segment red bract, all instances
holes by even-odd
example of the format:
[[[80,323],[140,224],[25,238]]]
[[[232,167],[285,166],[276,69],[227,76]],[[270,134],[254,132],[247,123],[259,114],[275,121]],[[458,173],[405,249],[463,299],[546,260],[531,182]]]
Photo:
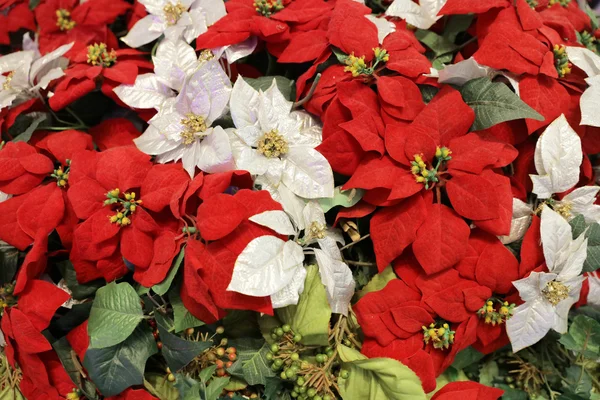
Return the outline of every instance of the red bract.
[[[433,396],[431,400],[453,400],[459,398],[463,400],[496,400],[500,398],[504,392],[500,389],[489,387],[476,382],[452,382],[446,385]]]
[[[75,42],[73,47],[68,54],[72,55],[76,54],[89,44],[100,42],[108,43],[111,47],[116,47],[116,37],[106,26],[111,23],[119,16],[130,8],[129,4],[121,0],[91,0],[81,3],[76,0],[43,0],[34,10],[39,27],[39,44],[41,53],[44,54],[53,50],[62,45]]]
[[[70,255],[79,280],[85,282],[102,277],[109,281],[122,276],[128,271],[126,263],[132,265],[139,280],[146,282],[142,275],[150,274],[149,284],[155,284],[164,279],[173,258],[179,249],[175,239],[175,225],[170,225],[167,221],[159,226],[149,211],[161,209],[169,203],[163,204],[161,198],[150,203],[148,208],[144,203],[144,195],[151,198],[153,190],[144,187],[152,184],[146,179],[153,168],[149,157],[132,146],[113,148],[101,153],[90,152],[86,151],[75,154],[73,158],[68,195],[78,219],[83,220],[74,231],[73,249]],[[154,175],[154,179],[160,179],[160,175],[169,172],[162,169],[163,166],[155,166],[161,170]]]
[[[121,84],[133,84],[139,74],[151,71],[153,67],[152,63],[146,60],[143,53],[137,50],[131,49],[110,50],[105,43],[91,45],[73,56],[73,63],[65,72],[65,76],[57,85],[53,95],[49,101],[51,107],[55,110],[60,110],[80,98],[93,91],[99,85],[102,93],[119,103],[118,97],[114,94],[113,89]]]
[[[9,33],[16,32],[22,29],[26,29],[31,31],[35,31],[36,27],[34,19],[34,15],[29,6],[28,2],[23,0],[3,0],[0,4],[0,44],[6,45],[10,44],[10,40]]]

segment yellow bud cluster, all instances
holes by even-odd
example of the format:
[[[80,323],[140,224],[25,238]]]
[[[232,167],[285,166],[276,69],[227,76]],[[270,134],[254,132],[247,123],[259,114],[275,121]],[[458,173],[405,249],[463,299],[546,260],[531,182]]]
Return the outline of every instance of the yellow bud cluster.
[[[207,126],[205,118],[201,116],[197,115],[193,113],[187,113],[186,118],[181,120],[181,123],[184,127],[183,131],[180,134],[183,140],[183,145],[188,145],[193,144],[196,140],[201,139],[205,136],[205,131],[207,130]]]
[[[484,319],[485,324],[490,324],[494,326],[504,323],[512,316],[515,304],[510,304],[507,302],[494,298],[486,301],[486,302],[478,311],[478,316]],[[497,302],[500,307],[496,311],[495,304]]]
[[[177,24],[178,20],[180,19],[182,14],[187,10],[185,6],[180,2],[178,1],[176,4],[168,3],[163,7],[164,14],[167,25],[171,26]]]
[[[76,26],[76,22],[72,20],[71,19],[71,15],[69,11],[65,9],[57,9],[56,12],[57,21],[56,25],[58,26],[61,31],[68,31],[72,29]]]
[[[566,51],[566,46],[557,44],[553,46],[554,61],[556,70],[560,78],[561,78],[571,73],[571,69],[572,65],[569,61]]]
[[[424,342],[427,344],[431,342],[434,348],[439,349],[447,349],[454,341],[455,331],[451,330],[448,323],[437,324],[432,322],[429,327],[423,326],[422,327],[424,338]]]
[[[282,4],[282,0],[256,0],[253,4],[257,13],[263,16],[268,17],[275,13],[284,9],[284,5]]]
[[[103,67],[110,67],[116,63],[117,59],[116,51],[112,49],[108,52],[106,43],[97,43],[88,46],[87,63],[95,66],[99,65]]]
[[[277,158],[288,153],[289,149],[287,142],[283,136],[279,134],[278,130],[274,129],[266,133],[259,139],[257,147],[258,152],[262,154],[268,158]]]

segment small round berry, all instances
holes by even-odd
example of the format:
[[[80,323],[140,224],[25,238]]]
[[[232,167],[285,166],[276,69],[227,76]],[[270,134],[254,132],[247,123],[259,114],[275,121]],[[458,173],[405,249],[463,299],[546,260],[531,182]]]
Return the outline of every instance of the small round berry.
[[[194,331],[194,328],[189,328],[187,329],[186,329],[185,333],[188,337],[189,336],[193,335]]]
[[[228,359],[231,361],[235,361],[237,358],[237,354],[235,353],[231,353],[228,355]]]
[[[218,347],[216,350],[216,354],[220,357],[224,356],[225,352],[225,349],[221,347]]]
[[[316,358],[316,362],[319,363],[323,363],[325,361],[324,358],[325,356],[322,354],[317,354],[315,358]]]
[[[327,357],[330,358],[333,356],[334,352],[333,350],[328,350],[326,353]]]
[[[270,335],[273,340],[278,340],[279,338],[276,333],[273,333]]]
[[[270,347],[271,352],[275,354],[279,352],[279,346],[276,344],[271,345],[271,349]]]
[[[159,341],[158,343],[157,341],[157,347],[160,351],[162,349],[163,345],[163,343]]]
[[[304,378],[302,377],[298,377],[296,381],[296,384],[299,386],[303,386],[305,382]]]
[[[285,371],[282,371],[280,374],[281,379],[285,379],[283,380],[287,379],[287,375]]]
[[[349,372],[345,370],[342,370],[340,373],[340,377],[343,379],[348,379],[349,376]]]
[[[291,392],[291,396],[292,398],[296,398],[300,395],[296,392]]]
[[[214,353],[210,352],[207,354],[207,358],[209,361],[213,361],[217,359],[216,355]]]
[[[224,368],[224,362],[222,360],[218,359],[215,361],[215,365],[218,367],[216,368]]]
[[[298,393],[306,393],[308,389],[306,386],[301,386],[303,387],[300,387],[298,391],[300,392]]]
[[[285,333],[290,332],[291,328],[292,327],[288,324],[284,324],[286,325],[283,325],[281,329],[282,329],[284,333],[285,331]]]
[[[331,396],[327,394],[326,393],[323,397],[323,400],[333,400]]]
[[[274,361],[274,365],[276,365],[279,369],[283,364],[283,360],[279,359],[277,359]]]
[[[223,368],[219,368],[216,370],[217,376],[222,377],[226,374],[225,370]]]
[[[283,336],[284,332],[282,328],[278,328],[276,331],[277,336],[279,336],[279,337]]]
[[[315,396],[317,392],[316,389],[312,388],[311,388],[307,390],[307,395],[312,398],[313,397]]]
[[[269,351],[270,352],[266,353],[265,358],[270,361],[271,360],[273,360],[274,355],[273,353]]]
[[[172,372],[168,366],[165,371],[168,373],[166,374],[170,374]]]
[[[169,373],[167,377],[167,380],[170,382],[174,382],[176,380],[175,376],[171,373]]]
[[[225,328],[222,326],[220,326],[216,328],[216,333],[219,334],[223,334],[225,332]]]
[[[237,351],[235,347],[230,347],[226,349],[226,352],[229,354],[236,353],[236,351]]]
[[[272,371],[277,371],[279,368],[274,362],[271,366]]]
[[[158,331],[153,331],[153,336],[156,340],[159,336],[159,335]]]
[[[301,341],[302,339],[302,335],[298,334],[295,334],[293,338],[293,341],[297,343]]]
[[[313,398],[313,400],[323,400],[323,397],[319,395],[315,395]]]
[[[285,373],[287,378],[289,379],[293,379],[295,376],[296,375],[293,369],[289,368],[285,371]]]
[[[299,354],[297,353],[293,353],[290,355],[290,359],[293,361],[295,361],[299,360]]]
[[[233,364],[233,362],[231,361],[229,361],[225,364],[226,368],[231,368],[231,367]]]

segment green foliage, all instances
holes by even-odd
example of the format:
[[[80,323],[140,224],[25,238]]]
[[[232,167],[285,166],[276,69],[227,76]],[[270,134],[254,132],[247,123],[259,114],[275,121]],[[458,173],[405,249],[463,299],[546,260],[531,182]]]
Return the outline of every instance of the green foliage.
[[[569,222],[570,226],[571,226],[573,239],[575,239],[584,232],[587,226],[584,216],[580,214],[581,215],[578,215]]]
[[[105,285],[105,281],[102,279],[95,280],[84,284],[78,282],[75,271],[71,262],[67,260],[56,263],[70,292],[74,300],[84,300],[94,296],[97,290]]]
[[[16,138],[12,142],[28,142],[31,138],[35,130],[39,128],[48,118],[49,120],[49,114],[45,113],[37,112],[32,113],[19,115],[16,120],[15,124],[9,128],[9,133]]]
[[[306,345],[319,345],[324,346],[328,345],[329,325],[331,317],[331,309],[328,302],[325,288],[321,281],[317,265],[312,265],[307,268],[307,275],[303,292],[300,296],[298,304],[286,307],[278,311],[277,314],[282,322],[289,324],[295,332],[301,334],[303,338],[302,343]]]
[[[495,83],[485,76],[468,82],[459,89],[464,100],[475,112],[475,120],[470,130],[476,131],[483,130],[502,122],[526,118],[541,120],[545,119],[540,114],[525,103],[503,83]]]
[[[90,337],[90,346],[93,348],[103,348],[113,346],[122,342],[129,337],[139,323],[143,318],[143,313],[139,298],[134,288],[128,283],[118,283],[112,282],[97,291],[95,299],[90,314],[88,328],[88,333]]]
[[[272,85],[274,78],[278,88],[285,98],[291,101],[295,101],[295,82],[289,79],[282,76],[265,76],[258,78],[254,79],[250,78],[243,78],[247,83],[256,90],[260,90],[265,91]]]
[[[420,380],[412,370],[398,361],[387,358],[376,358],[368,359],[356,350],[340,345],[338,351],[343,362],[342,369],[349,371],[348,379],[339,379],[340,394],[344,400],[422,400],[426,399]]]
[[[158,350],[153,336],[148,326],[138,326],[126,340],[114,346],[102,348],[89,348],[86,352],[83,364],[93,381],[104,396],[113,396],[134,385],[141,385],[144,380],[144,371],[146,362],[150,356],[156,354]]]
[[[79,366],[74,363],[78,362],[74,356],[74,351],[65,337],[64,337],[52,343],[52,345],[65,370],[71,379],[76,385],[79,390],[85,395],[87,399],[92,400],[98,399],[98,396],[96,392],[96,386],[88,379],[83,379]],[[2,399],[1,395],[0,399]]]
[[[474,349],[474,348],[470,346],[458,353],[452,365],[455,369],[460,370],[465,368],[481,360],[485,355]]]
[[[203,326],[204,322],[201,321],[192,315],[185,307],[179,295],[179,290],[178,289],[174,290],[169,290],[169,299],[170,299],[174,314],[174,330],[178,333],[183,331],[189,328]]]
[[[162,296],[168,292],[184,258],[185,252],[185,247],[183,247],[174,261],[172,266],[167,276],[162,282],[158,284],[153,286],[152,289],[157,295]]]
[[[11,282],[15,276],[17,269],[19,257],[19,250],[11,246],[4,242],[0,241],[0,285]]]
[[[358,299],[362,298],[367,294],[373,292],[381,290],[392,280],[397,279],[394,271],[392,267],[388,265],[381,273],[374,275],[372,279],[359,291],[358,291],[356,295]]]
[[[364,190],[360,189],[353,189],[342,191],[341,186],[335,188],[334,192],[334,196],[331,198],[323,198],[318,200],[321,207],[325,213],[326,213],[335,207],[340,206],[348,208],[353,206],[359,202],[362,198],[364,194]]]
[[[242,339],[232,342],[237,350],[238,359],[235,362],[228,370],[231,375],[241,377],[252,386],[257,384],[266,385],[268,379],[276,375],[271,369],[270,364],[264,356],[269,352],[269,346],[264,340],[258,339]]]
[[[600,268],[600,224],[596,223],[590,224],[586,233],[586,236],[588,240],[587,257],[583,267],[583,272],[591,272],[595,271]]]
[[[191,362],[194,358],[212,345],[212,341],[188,341],[169,332],[174,331],[174,324],[171,319],[155,311],[155,317],[161,340],[163,344],[161,352],[167,363],[171,371],[178,371]]]
[[[568,333],[563,335],[558,341],[569,350],[579,352],[585,357],[591,359],[597,359],[600,355],[600,323],[593,319],[583,315],[577,315],[574,319],[569,328]]]

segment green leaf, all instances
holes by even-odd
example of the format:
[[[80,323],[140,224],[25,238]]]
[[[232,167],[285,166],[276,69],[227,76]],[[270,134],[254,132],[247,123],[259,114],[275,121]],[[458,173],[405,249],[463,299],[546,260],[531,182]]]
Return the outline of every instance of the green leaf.
[[[426,396],[423,390],[420,379],[411,369],[396,360],[387,358],[375,358],[369,359],[357,351],[342,345],[337,348],[343,362],[342,368],[350,373],[348,379],[339,379],[338,383],[343,400],[425,400]]]
[[[456,370],[461,370],[477,362],[482,359],[485,355],[470,346],[465,349],[459,352],[456,357],[452,365]]]
[[[467,15],[452,15],[449,19],[446,25],[444,32],[444,36],[448,38],[448,41],[455,42],[457,37],[459,33],[467,31],[473,21],[475,16],[472,14]]]
[[[179,295],[178,290],[171,290],[169,293],[169,297],[174,313],[174,324],[175,332],[179,333],[189,328],[202,326],[206,324],[192,315],[185,307]]]
[[[243,378],[248,384],[253,385],[259,384],[266,385],[268,378],[274,377],[275,373],[271,370],[270,363],[265,357],[269,350],[269,345],[264,341],[260,339],[243,339],[241,340],[232,341],[237,349],[237,354],[238,358],[232,366],[227,370],[231,375]]]
[[[583,266],[583,272],[592,272],[598,270],[600,267],[600,246],[588,246],[587,251],[587,256]]]
[[[503,83],[495,83],[485,76],[468,82],[459,89],[464,100],[475,112],[475,120],[471,129],[473,131],[483,130],[493,126],[502,122],[526,118],[543,121],[544,119],[540,114],[525,103]]]
[[[223,388],[227,391],[234,392],[242,390],[248,387],[248,383],[244,380],[240,378],[235,377],[231,377],[229,383]]]
[[[595,12],[589,5],[587,2],[584,2],[584,9],[585,13],[589,16],[591,25],[591,28],[592,32],[599,28],[599,23],[598,18]]]
[[[112,347],[100,348],[89,348],[86,352],[83,364],[90,376],[91,380],[95,383],[102,394],[107,397],[115,395],[134,385],[142,385],[144,378],[144,371],[146,362],[149,357],[157,353],[156,341],[147,326],[138,326],[126,340]]]
[[[584,369],[577,365],[570,365],[566,370],[566,379],[569,384],[567,391],[574,395],[578,395],[586,399],[590,399],[590,393],[592,389],[592,381],[588,372]]]
[[[25,398],[20,391],[18,387],[12,388],[11,385],[7,385],[4,389],[0,391],[0,400],[26,400]]]
[[[52,343],[52,345],[65,370],[71,379],[76,385],[79,390],[90,400],[94,400],[98,398],[95,385],[88,379],[83,379],[80,370],[76,364],[76,355],[66,337],[62,337],[62,338]]]
[[[600,323],[589,317],[582,315],[577,315],[574,319],[570,326],[567,334],[562,335],[559,340],[567,349],[582,353],[585,358],[595,359],[600,357]]]
[[[201,382],[206,383],[211,379],[215,372],[217,368],[216,364],[205,368],[201,370],[199,374],[199,378]]]
[[[320,274],[316,265],[307,266],[307,275],[303,292],[300,296],[298,304],[286,307],[282,309],[278,310],[277,314],[282,321],[290,325],[295,333],[301,334],[303,338],[301,342],[306,345],[315,345],[328,346],[329,327],[331,316],[331,309],[328,302],[325,288],[321,281]]]
[[[330,210],[335,207],[340,206],[348,208],[353,206],[359,202],[362,198],[364,194],[364,190],[360,189],[352,189],[344,191],[341,190],[341,186],[335,188],[334,192],[334,196],[330,198],[325,198],[317,199],[322,208],[324,213],[326,213]]]
[[[56,263],[70,292],[74,300],[84,300],[94,296],[97,290],[104,286],[106,284],[103,278],[83,284],[78,282],[75,271],[72,264],[69,260],[67,260]]]
[[[429,103],[439,91],[439,88],[427,85],[418,85],[421,92],[422,98],[425,103]]]
[[[260,329],[258,323],[258,318],[259,314],[257,312],[245,310],[231,310],[222,321],[222,324],[225,329],[226,335],[230,339],[248,337],[260,337]]]
[[[345,64],[347,59],[348,59],[348,55],[338,48],[334,46],[331,46],[332,51],[335,56],[339,62],[339,63],[344,64]]]
[[[143,318],[143,313],[139,298],[134,288],[128,283],[124,282],[119,284],[112,282],[97,291],[95,299],[90,314],[88,328],[88,333],[90,337],[90,346],[94,348],[103,348],[113,346],[122,342],[129,337],[139,323]]]
[[[39,4],[41,0],[29,0],[29,8],[32,10],[34,10]]]
[[[230,378],[228,377],[214,377],[210,382],[206,388],[204,396],[204,400],[216,400],[219,398],[222,391],[224,387],[228,385]]]
[[[212,346],[212,341],[200,341],[196,342],[186,340],[170,333],[174,328],[173,322],[168,318],[155,311],[155,317],[163,346],[161,352],[166,361],[169,368],[173,371],[178,371],[187,365],[198,355],[208,348]]]
[[[586,236],[588,240],[588,246],[599,246],[600,244],[600,224],[596,223],[591,223],[593,224],[590,224],[586,233]]]
[[[584,216],[580,214],[573,218],[569,223],[572,229],[572,233],[573,239],[575,239],[581,234],[584,232],[587,226]]]
[[[19,250],[13,247],[2,241],[0,241],[0,285],[12,282],[15,276],[17,270],[19,257]]]
[[[367,294],[373,292],[381,290],[391,281],[395,279],[398,279],[392,267],[388,265],[381,273],[374,275],[370,282],[365,285],[361,290],[357,292],[357,298],[359,299],[363,297]]]
[[[31,138],[34,132],[48,117],[48,113],[41,113],[35,112],[23,116],[27,120],[23,119],[23,124],[28,125],[25,129],[20,125],[14,128],[19,130],[16,132],[17,136],[13,140],[13,142],[28,142]],[[13,131],[12,127],[8,131]]]
[[[281,397],[281,393],[284,388],[284,384],[282,380],[278,378],[274,377],[275,378],[268,378],[266,382],[265,387],[263,394],[266,400],[279,400]]]
[[[480,372],[479,379],[479,383],[488,386],[492,386],[495,377],[499,376],[500,371],[498,365],[495,361],[489,361],[481,366],[479,370]]]
[[[265,91],[272,85],[274,78],[279,90],[287,100],[294,101],[296,96],[295,91],[295,82],[289,79],[282,76],[266,76],[254,79],[250,78],[243,78],[248,84],[256,90],[260,90]]]
[[[432,50],[436,57],[444,54],[451,53],[457,50],[460,47],[448,40],[445,36],[441,36],[430,30],[417,29],[415,32],[415,35],[418,40]]]
[[[151,373],[146,375],[146,380],[152,387],[159,399],[164,400],[179,400],[180,398],[179,392],[177,389],[179,383],[184,381],[183,376],[177,375],[177,379],[175,383],[169,382],[166,374]],[[189,397],[180,397],[184,400],[201,400],[198,396],[194,398],[193,397],[187,398]],[[194,382],[191,378],[187,378],[193,382]]]
[[[184,258],[185,252],[185,247],[182,248],[174,262],[166,278],[160,283],[152,287],[153,291],[160,296],[164,295],[168,292],[177,273]]]

